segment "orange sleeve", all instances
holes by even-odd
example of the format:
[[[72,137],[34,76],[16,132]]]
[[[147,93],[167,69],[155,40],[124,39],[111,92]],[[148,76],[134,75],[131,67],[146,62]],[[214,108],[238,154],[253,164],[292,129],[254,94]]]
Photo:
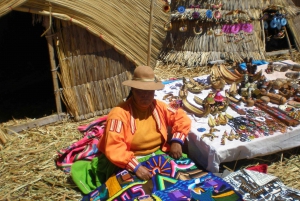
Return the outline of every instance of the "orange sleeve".
[[[133,152],[129,150],[129,146],[126,142],[126,134],[131,131],[127,129],[128,127],[126,117],[126,115],[121,112],[124,111],[119,108],[114,108],[108,116],[107,121],[105,132],[99,143],[99,148],[112,163],[121,168],[125,168],[131,171],[135,171],[139,165],[138,161],[135,158]],[[133,135],[130,132],[129,135]]]

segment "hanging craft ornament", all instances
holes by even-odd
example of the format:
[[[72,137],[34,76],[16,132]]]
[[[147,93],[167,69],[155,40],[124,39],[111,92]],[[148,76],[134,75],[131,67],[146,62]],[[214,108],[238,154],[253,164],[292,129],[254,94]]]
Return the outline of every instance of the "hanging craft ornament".
[[[170,11],[170,4],[166,1],[165,5],[163,6],[163,10],[166,14],[167,13]]]
[[[168,23],[167,21],[164,25],[164,29],[165,31],[169,31],[172,30],[172,24],[170,20]]]
[[[231,27],[231,33],[237,34],[241,29],[241,24],[237,23],[239,24],[233,24]]]
[[[277,27],[277,23],[276,18],[272,18],[274,19],[270,22],[270,27],[272,28],[276,28]]]
[[[193,31],[195,35],[200,35],[203,31],[203,30],[202,26],[200,26],[198,25],[199,21],[197,19],[196,24],[197,25],[199,26],[199,32],[196,31],[196,27],[193,27]]]
[[[183,6],[179,6],[177,9],[179,13],[184,13],[185,11],[185,7]]]
[[[215,29],[214,34],[215,37],[222,36],[223,34],[222,29]]]
[[[288,23],[287,22],[286,18],[281,18],[281,25],[284,26]]]
[[[282,31],[279,31],[277,35],[273,37],[276,39],[281,39],[285,37],[285,33],[284,30],[280,30]]]
[[[278,30],[281,30],[281,19],[277,18],[277,22],[276,26]]]
[[[214,33],[213,29],[211,28],[209,28],[208,32],[207,30],[207,35],[213,35]]]
[[[192,13],[192,17],[195,19],[199,19],[200,15],[200,13],[199,12],[195,10],[195,6],[194,8],[194,12]]]
[[[266,21],[264,21],[264,29],[268,29],[268,22]]]
[[[222,16],[220,11],[219,10],[215,10],[213,16],[217,22],[218,21],[219,21]]]
[[[242,29],[244,32],[251,33],[253,30],[253,25],[250,23],[246,23],[242,24]]]
[[[212,10],[208,9],[206,12],[206,16],[208,19],[212,19],[213,17],[213,15]]]
[[[182,32],[186,32],[187,30],[187,26],[188,25],[184,24],[183,18],[182,21],[183,26],[179,27],[179,31]]]

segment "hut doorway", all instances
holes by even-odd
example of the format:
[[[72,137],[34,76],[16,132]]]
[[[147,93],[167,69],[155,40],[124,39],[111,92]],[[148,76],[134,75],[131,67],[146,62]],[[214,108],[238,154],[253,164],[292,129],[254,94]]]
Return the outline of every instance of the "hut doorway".
[[[295,48],[295,43],[292,37],[291,38],[292,34],[290,30],[288,25],[288,21],[286,17],[286,15],[282,8],[275,7],[275,8],[271,6],[264,10],[263,11],[263,24],[265,36],[265,42],[266,52],[271,52],[284,50],[288,50],[294,48]]]
[[[40,37],[45,29],[42,25],[42,23],[36,23],[33,25],[32,15],[33,14],[13,11],[8,14],[0,18],[0,51],[1,49],[0,59],[0,123],[14,119],[33,118],[39,118],[50,115],[56,112],[56,108],[50,64],[47,43],[45,37]]]

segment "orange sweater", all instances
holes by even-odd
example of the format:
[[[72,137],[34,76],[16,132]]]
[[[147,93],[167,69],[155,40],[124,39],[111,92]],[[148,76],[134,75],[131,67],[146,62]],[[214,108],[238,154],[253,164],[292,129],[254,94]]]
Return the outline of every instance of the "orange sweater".
[[[98,147],[101,152],[105,154],[110,161],[117,166],[132,171],[136,171],[140,164],[135,157],[133,151],[131,151],[131,143],[136,132],[136,130],[143,130],[143,128],[137,127],[136,122],[132,114],[133,100],[131,97],[130,99],[118,106],[113,108],[108,115],[107,120],[106,130],[99,142]],[[152,114],[156,122],[157,129],[163,138],[162,151],[168,151],[170,147],[167,143],[167,131],[168,127],[171,127],[172,137],[171,141],[177,141],[183,144],[191,128],[191,120],[181,108],[175,110],[162,101],[154,100],[151,106],[152,110]]]

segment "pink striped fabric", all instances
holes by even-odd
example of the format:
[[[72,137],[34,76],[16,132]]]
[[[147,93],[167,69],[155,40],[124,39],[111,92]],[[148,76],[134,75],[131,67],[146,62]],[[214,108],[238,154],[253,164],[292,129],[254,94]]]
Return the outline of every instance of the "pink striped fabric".
[[[91,160],[95,157],[100,155],[101,154],[98,150],[97,145],[101,136],[103,135],[107,116],[106,116],[99,118],[87,125],[83,125],[78,127],[78,130],[84,134],[83,138],[64,149],[59,150],[57,153],[58,157],[56,161],[57,166],[61,168],[65,172],[70,172],[70,168],[73,163],[78,160]]]

